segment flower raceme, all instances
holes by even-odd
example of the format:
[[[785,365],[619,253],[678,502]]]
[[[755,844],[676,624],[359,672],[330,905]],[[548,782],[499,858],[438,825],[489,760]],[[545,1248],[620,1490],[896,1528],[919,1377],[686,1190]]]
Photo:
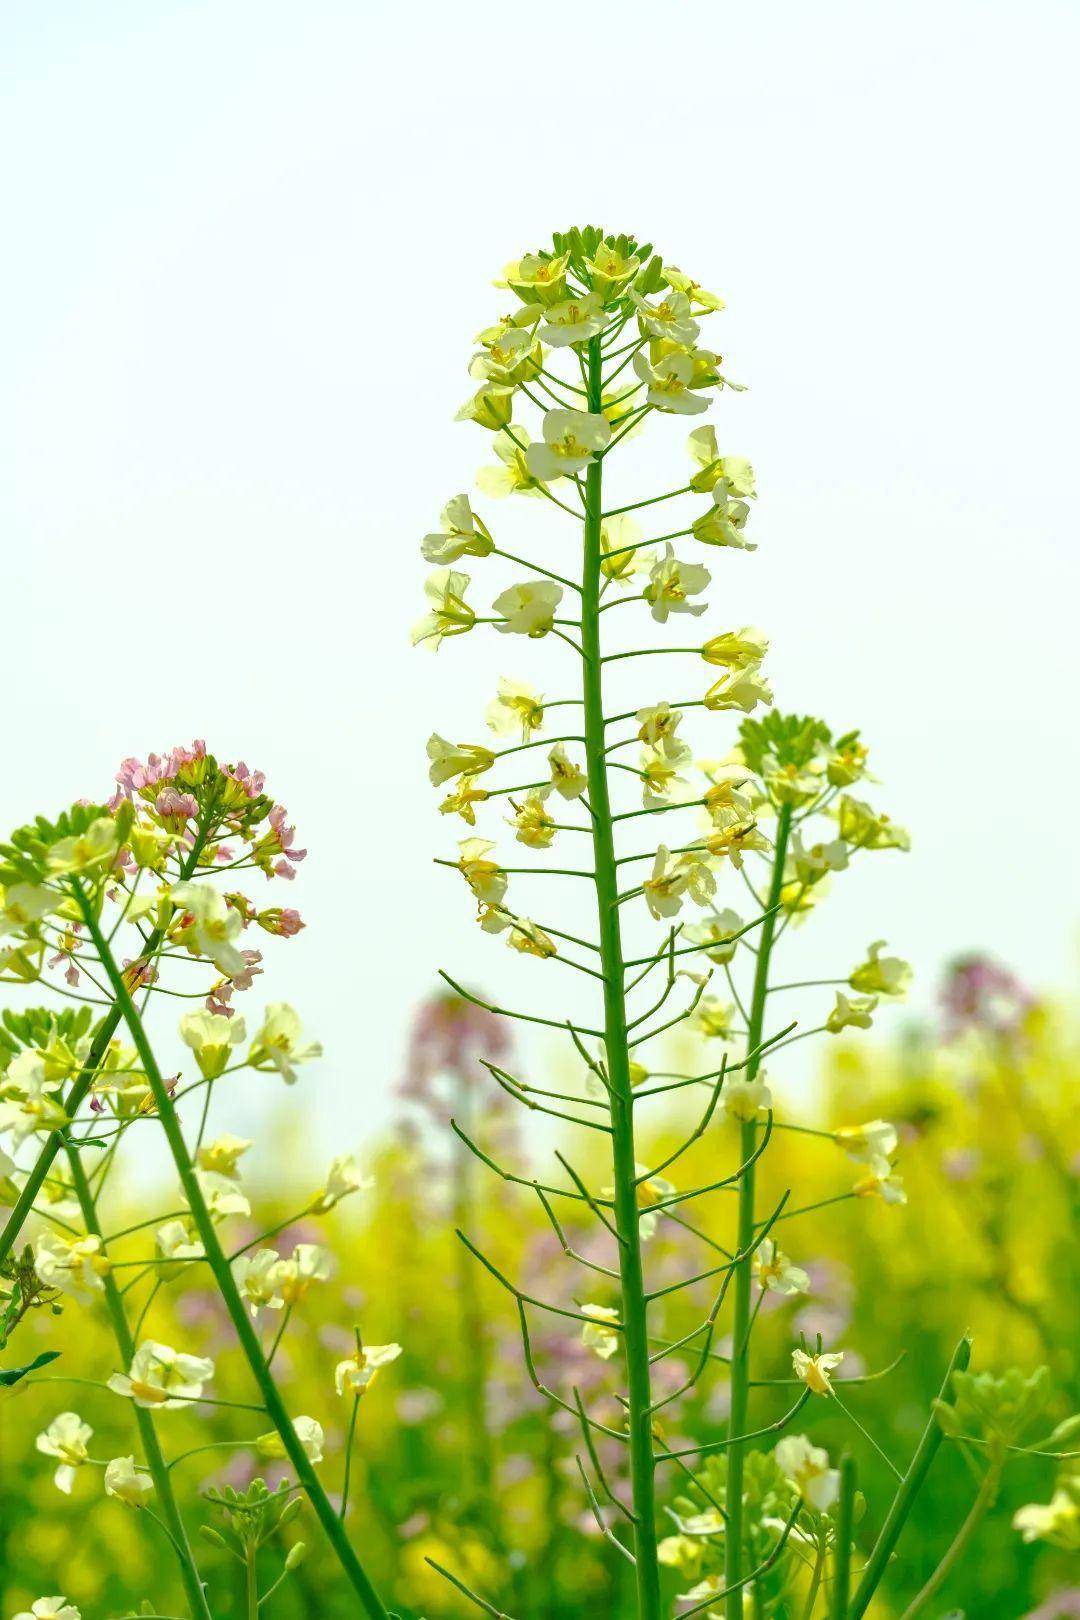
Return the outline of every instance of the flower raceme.
[[[141,1461],[123,1452],[102,1462],[88,1455],[92,1429],[75,1411],[56,1414],[36,1437],[37,1450],[55,1462],[54,1484],[67,1494],[79,1474],[98,1471],[105,1496],[158,1519],[176,1556],[189,1613],[201,1620],[212,1614],[165,1449],[174,1411],[207,1405],[263,1413],[274,1428],[259,1437],[227,1441],[292,1476],[277,1499],[261,1481],[251,1488],[260,1514],[272,1500],[300,1508],[299,1490],[325,1530],[346,1580],[370,1620],[386,1617],[344,1524],[313,1468],[323,1458],[324,1434],[315,1417],[290,1418],[272,1366],[280,1342],[333,1270],[331,1251],[306,1237],[281,1253],[265,1243],[282,1225],[237,1249],[229,1223],[252,1216],[240,1171],[253,1141],[212,1129],[214,1096],[241,1071],[277,1073],[288,1085],[322,1052],[289,1002],[270,1001],[254,1034],[236,1005],[264,969],[253,938],[293,939],[305,925],[296,907],[261,904],[244,891],[246,877],[291,881],[305,857],[284,807],[266,792],[264,776],[244,763],[222,764],[200,743],[122,763],[111,799],[78,802],[51,822],[40,816],[0,845],[0,975],[65,996],[60,1008],[7,1009],[0,1032],[0,1200],[12,1209],[0,1240],[0,1343],[29,1311],[44,1307],[64,1325],[81,1309],[102,1301],[117,1344],[107,1387],[126,1422],[136,1408]],[[207,1391],[216,1370],[213,1359],[170,1341],[155,1324],[162,1289],[189,1273],[213,1284],[259,1397],[258,1403],[215,1400]],[[179,1182],[157,1214],[111,1234],[103,1222],[126,1137],[135,1124],[161,1127]],[[341,1152],[292,1217],[324,1215],[366,1185],[351,1154]],[[151,1022],[161,993],[183,998],[189,1008],[178,1019],[184,1066],[170,1077],[157,1058]],[[464,502],[448,506],[441,545],[484,553],[483,533]],[[32,1620],[77,1620],[77,1611],[61,1598],[40,1598]],[[45,1221],[15,1259],[12,1248],[31,1214]],[[257,1567],[249,1576],[249,1603],[259,1606]],[[272,1345],[260,1338],[267,1321],[276,1321]],[[31,1372],[59,1352],[49,1350],[22,1372]],[[184,1118],[192,1092],[198,1112],[194,1121]],[[294,1547],[280,1578],[296,1567]]]
[[[736,1620],[754,1581],[748,1558],[784,1554],[776,1533],[743,1515],[754,1323],[766,1295],[777,1308],[812,1291],[811,1273],[788,1259],[756,1204],[752,1168],[784,1120],[781,1050],[798,1020],[783,1022],[781,991],[832,989],[807,1033],[846,1034],[867,1028],[879,1005],[904,994],[911,970],[876,944],[853,972],[796,985],[776,984],[772,955],[789,923],[803,924],[830,889],[871,851],[907,849],[908,835],[852,792],[867,776],[867,749],[855,730],[836,734],[819,719],[774,711],[765,632],[750,623],[703,626],[715,571],[746,566],[759,487],[750,459],[725,445],[716,426],[695,420],[687,442],[688,462],[659,493],[623,492],[614,481],[634,441],[657,417],[705,417],[719,394],[737,389],[702,333],[724,302],[647,246],[588,226],[511,262],[497,283],[509,300],[468,364],[478,388],[457,415],[491,436],[495,460],[477,474],[480,497],[527,497],[550,521],[532,560],[463,494],[453,497],[420,552],[439,567],[425,587],[431,610],[413,635],[431,647],[474,628],[546,643],[553,672],[539,684],[503,673],[484,715],[494,743],[453,742],[437,731],[427,743],[432,785],[455,784],[438,805],[469,828],[451,865],[465,878],[482,931],[499,936],[542,977],[558,966],[588,978],[598,997],[596,1017],[578,1025],[553,996],[538,1013],[507,1009],[502,1014],[562,1031],[587,1069],[582,1100],[501,1074],[502,1088],[531,1109],[607,1134],[614,1173],[597,1194],[562,1154],[567,1180],[551,1186],[478,1156],[508,1182],[536,1190],[565,1256],[609,1279],[618,1299],[558,1304],[526,1296],[469,1242],[469,1247],[516,1299],[529,1375],[538,1391],[579,1421],[592,1455],[591,1415],[578,1390],[571,1405],[538,1370],[529,1314],[545,1306],[581,1320],[580,1345],[618,1377],[626,1433],[638,1620],[660,1620],[655,1481],[664,1459],[652,1431],[653,1396],[664,1354],[649,1318],[688,1282],[647,1292],[643,1243],[657,1231],[695,1241],[677,1206],[714,1188],[679,1187],[662,1172],[708,1129],[722,1152],[737,1143],[735,1166],[715,1184],[737,1192],[737,1232],[733,1237],[721,1291],[691,1343],[701,1363],[679,1395],[705,1377],[720,1310],[730,1310],[731,1378],[723,1573],[703,1595]],[[635,1151],[636,1111],[687,1086],[703,1087],[709,1099],[698,1129],[659,1166],[642,1166]],[[835,1139],[860,1166],[859,1182],[836,1197],[902,1201],[890,1128],[875,1120]],[[818,1515],[836,1502],[840,1475],[808,1440],[789,1437],[773,1463],[789,1499]],[[676,1025],[709,1056],[655,1086],[643,1046]],[[596,922],[585,934],[560,919],[557,899],[576,882],[592,889]],[[467,552],[492,579],[489,610],[464,607],[467,578],[446,573]],[[796,1378],[824,1395],[839,1353],[795,1351]],[[618,668],[651,678],[636,701],[613,703],[604,690]],[[571,1244],[555,1208],[597,1220],[596,1247]],[[507,826],[516,846],[513,861],[502,860],[487,820]],[[604,1479],[585,1485],[591,1504],[611,1494]],[[776,1079],[761,1068],[764,1049],[775,1048]]]

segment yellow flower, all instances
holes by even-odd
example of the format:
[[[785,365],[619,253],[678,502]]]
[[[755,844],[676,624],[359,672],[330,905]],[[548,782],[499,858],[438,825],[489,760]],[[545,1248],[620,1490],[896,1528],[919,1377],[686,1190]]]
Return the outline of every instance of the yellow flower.
[[[428,643],[436,651],[444,639],[469,632],[474,627],[476,616],[474,610],[465,602],[464,593],[471,581],[468,575],[448,569],[438,569],[425,581],[425,594],[431,606],[427,614],[414,625],[411,634],[412,645]]]
[[[746,502],[728,500],[728,486],[724,480],[719,480],[713,489],[714,505],[692,523],[692,531],[695,537],[704,544],[750,551],[757,549],[756,544],[747,540],[745,530],[750,508]]]
[[[1025,1545],[1040,1540],[1067,1551],[1080,1551],[1080,1499],[1064,1489],[1057,1489],[1048,1504],[1029,1504],[1017,1509],[1012,1520],[1012,1527],[1019,1532]]]
[[[601,572],[605,578],[617,586],[628,584],[643,567],[651,566],[655,559],[651,550],[641,551],[637,544],[642,535],[641,526],[628,514],[618,514],[601,521]],[[610,557],[605,553],[618,553]]]
[[[732,937],[741,931],[744,925],[741,918],[734,910],[726,909],[702,922],[686,926],[683,931],[683,936],[689,943],[704,947],[703,954],[711,961],[719,965],[729,963],[734,957],[738,948],[738,940]]]
[[[583,1314],[593,1319],[582,1328],[581,1343],[603,1360],[609,1360],[619,1348],[619,1332],[611,1324],[619,1324],[619,1315],[616,1309],[586,1302],[581,1308]]]
[[[63,896],[47,888],[24,883],[16,883],[6,888],[0,886],[0,937],[12,933],[22,933],[47,914],[64,904]]]
[[[650,574],[650,582],[643,592],[644,599],[650,604],[653,619],[664,624],[672,612],[699,615],[706,610],[707,603],[692,604],[687,598],[706,589],[710,580],[709,571],[701,565],[682,562],[674,556],[672,545],[666,543],[663,557],[653,565]]]
[[[524,917],[517,917],[512,920],[507,940],[509,947],[523,954],[534,955],[541,959],[547,959],[558,954],[554,941],[531,919]]]
[[[179,1352],[167,1345],[156,1341],[145,1341],[136,1351],[127,1374],[113,1374],[108,1381],[108,1387],[115,1392],[130,1398],[140,1407],[178,1408],[201,1396],[204,1384],[214,1376],[214,1364],[212,1360]]]
[[[561,347],[583,343],[600,333],[609,322],[598,294],[591,293],[581,298],[569,298],[547,307],[544,320],[537,330],[537,338],[552,347]]]
[[[528,684],[501,677],[498,683],[497,695],[487,706],[485,715],[488,726],[497,734],[509,735],[520,731],[522,741],[527,741],[534,731],[542,728],[544,721],[543,698]]]
[[[734,804],[720,804],[713,814],[713,827],[705,839],[707,850],[714,856],[719,858],[728,857],[737,870],[742,868],[744,853],[749,850],[767,852],[771,847],[767,838],[761,833],[752,817]]]
[[[838,813],[840,836],[854,847],[874,850],[889,849],[910,850],[910,835],[907,830],[893,823],[887,815],[875,813],[868,804],[844,795],[841,799]]]
[[[752,626],[745,626],[736,631],[728,631],[709,639],[701,648],[701,656],[707,663],[731,669],[742,669],[759,665],[768,650],[769,640],[761,630]]]
[[[586,258],[585,265],[593,290],[604,300],[621,291],[636,274],[642,261],[636,256],[624,256],[602,241],[591,258]]]
[[[41,1281],[48,1287],[70,1295],[80,1303],[89,1303],[95,1294],[104,1290],[102,1278],[111,1270],[109,1260],[102,1252],[101,1238],[93,1234],[69,1239],[60,1233],[46,1232],[38,1236],[35,1257],[35,1268]]]
[[[709,493],[719,481],[725,481],[729,493],[744,499],[756,496],[755,474],[751,465],[745,458],[720,455],[717,444],[715,429],[711,424],[692,430],[688,439],[689,452],[699,469],[691,478],[691,487],[698,493]]]
[[[495,382],[486,382],[460,408],[454,418],[458,421],[474,421],[479,425],[492,431],[499,431],[511,421],[515,388]]]
[[[531,253],[506,265],[501,280],[496,281],[495,286],[509,286],[526,304],[539,303],[548,306],[558,303],[565,296],[566,272],[569,261],[569,253],[545,257]]]
[[[437,786],[455,777],[472,778],[491,769],[495,762],[495,754],[481,745],[466,743],[452,744],[434,732],[428,740],[426,751],[429,761],[429,777],[431,784]]]
[[[47,850],[46,859],[49,871],[56,874],[72,874],[87,871],[104,863],[111,864],[117,854],[119,841],[115,823],[109,815],[96,818],[81,834],[60,839]]]
[[[502,621],[495,628],[502,633],[523,634],[535,639],[545,635],[552,629],[555,614],[563,595],[563,587],[553,582],[534,580],[508,588],[494,600],[493,609]]]
[[[755,1121],[770,1111],[773,1105],[772,1093],[760,1075],[753,1080],[737,1079],[726,1081],[722,1093],[723,1104],[728,1117],[743,1124]]]
[[[857,997],[852,1000],[837,990],[835,1006],[826,1019],[826,1028],[830,1033],[838,1034],[848,1027],[867,1029],[871,1027],[872,1014],[878,1003],[877,996]]]
[[[316,1196],[310,1209],[316,1213],[325,1213],[346,1197],[358,1191],[369,1190],[375,1185],[374,1179],[360,1176],[353,1154],[337,1155],[329,1166],[325,1185]]]
[[[865,1198],[879,1198],[886,1204],[897,1206],[905,1205],[907,1201],[901,1177],[894,1170],[888,1158],[874,1156],[869,1160],[868,1174],[855,1183],[853,1190],[857,1196]]]
[[[689,296],[684,292],[672,289],[659,304],[651,305],[638,293],[631,291],[630,298],[638,313],[639,325],[642,333],[656,338],[669,340],[680,345],[693,345],[700,333],[699,323],[692,317]]]
[[[792,1353],[792,1363],[796,1377],[801,1381],[814,1393],[824,1396],[832,1393],[831,1373],[843,1363],[844,1352],[809,1354],[797,1347]]]
[[[898,1138],[896,1128],[889,1122],[880,1119],[876,1119],[857,1126],[840,1127],[834,1133],[834,1138],[852,1160],[861,1163],[879,1163],[883,1159],[888,1160],[896,1150]]]
[[[773,701],[772,689],[758,666],[749,665],[744,667],[731,669],[709,688],[704,697],[704,706],[711,711],[739,710],[750,714],[760,702],[771,705]]]
[[[506,388],[535,376],[542,368],[542,351],[533,332],[526,327],[506,321],[479,334],[479,341],[485,346],[481,352],[473,356],[469,366],[470,375],[477,379],[487,381]]]
[[[508,819],[516,829],[516,839],[528,847],[538,849],[550,847],[554,839],[557,825],[545,806],[544,798],[548,788],[530,793],[520,804],[511,799],[514,815]]]
[[[196,1169],[195,1176],[211,1219],[218,1221],[230,1216],[248,1216],[251,1212],[250,1203],[235,1181],[212,1171]]]
[[[640,709],[635,716],[639,723],[638,738],[653,748],[670,747],[676,752],[683,753],[684,745],[675,741],[677,730],[683,718],[683,712],[664,702]]]
[[[489,497],[502,498],[512,494],[540,495],[543,486],[529,471],[527,464],[527,453],[531,440],[527,429],[511,422],[506,428],[495,436],[493,447],[503,465],[482,467],[477,474],[477,486]]]
[[[322,1055],[322,1045],[317,1042],[301,1043],[302,1024],[299,1015],[288,1003],[274,1002],[267,1005],[262,1025],[256,1034],[249,1053],[249,1062],[257,1069],[275,1069],[289,1085],[296,1079],[295,1065]]]
[[[903,998],[914,974],[910,965],[898,957],[882,957],[881,953],[886,941],[876,941],[869,946],[867,960],[852,971],[848,981],[851,988],[867,994]]]
[[[179,1263],[203,1258],[205,1253],[203,1245],[193,1237],[187,1226],[182,1220],[174,1219],[163,1224],[155,1233],[155,1247],[158,1255],[162,1260],[179,1262],[174,1266],[158,1266],[155,1273],[160,1277],[175,1276],[181,1268]]]
[[[210,883],[188,882],[175,884],[170,892],[173,901],[183,915],[180,919],[182,943],[190,950],[208,957],[224,975],[232,976],[243,971],[247,965],[244,955],[234,942],[243,931],[244,919],[239,910],[229,905],[221,893]]]
[[[663,412],[679,414],[698,414],[709,409],[709,401],[696,390],[694,361],[690,354],[677,350],[662,356],[653,364],[642,350],[637,353],[633,362],[634,370],[647,389],[646,399],[651,406]]]
[[[699,1002],[694,1021],[701,1034],[708,1038],[715,1038],[727,1042],[733,1039],[736,1009],[733,1004],[723,1002],[719,997],[705,996]]]
[[[359,1397],[366,1393],[372,1386],[381,1368],[391,1363],[401,1355],[403,1349],[398,1343],[360,1347],[354,1355],[339,1362],[335,1369],[335,1387],[339,1395]]]
[[[650,808],[674,802],[684,802],[693,796],[693,788],[687,779],[680,774],[680,767],[692,759],[691,749],[683,745],[678,745],[669,752],[663,748],[648,747],[642,751],[639,767],[643,785],[643,804]]]
[[[74,1605],[66,1603],[63,1594],[49,1597],[41,1597],[34,1602],[30,1611],[23,1611],[13,1617],[13,1620],[82,1620],[81,1611]]]
[[[252,1145],[251,1139],[242,1139],[226,1133],[210,1142],[204,1144],[198,1149],[197,1160],[198,1167],[232,1179],[238,1178],[237,1163]]]
[[[827,761],[826,772],[830,785],[837,787],[849,786],[865,774],[868,751],[866,746],[854,739],[843,746],[839,746]]]
[[[676,291],[683,294],[704,312],[720,312],[726,307],[723,299],[717,295],[704,289],[701,285],[675,267],[665,264],[663,268],[664,277]]]
[[[486,905],[498,906],[505,896],[507,885],[506,875],[495,861],[488,859],[488,852],[495,848],[494,842],[478,838],[470,838],[459,842],[460,856],[457,865],[477,900]]]
[[[786,1296],[809,1292],[810,1276],[790,1261],[773,1240],[765,1238],[758,1247],[753,1260],[753,1270],[759,1286],[764,1291],[774,1292]]]
[[[440,803],[438,808],[442,814],[458,813],[468,825],[476,826],[475,804],[485,802],[490,796],[487,790],[475,786],[471,778],[463,777],[456,788]]]
[[[227,1066],[232,1048],[242,1043],[247,1037],[244,1017],[228,1017],[200,1009],[183,1015],[179,1025],[180,1038],[193,1049],[200,1071],[205,1078],[212,1079],[220,1075]]]
[[[555,744],[549,752],[548,759],[551,771],[552,787],[565,799],[570,800],[580,797],[587,787],[587,777],[585,772],[569,758],[562,744]]]
[[[315,1465],[323,1461],[324,1433],[322,1426],[310,1416],[298,1416],[293,1422],[294,1431],[308,1460]],[[283,1440],[276,1429],[257,1437],[255,1445],[261,1459],[265,1461],[284,1459],[287,1455]]]
[[[276,1289],[286,1305],[293,1305],[303,1301],[310,1289],[312,1282],[326,1280],[332,1275],[332,1257],[327,1249],[318,1245],[304,1243],[295,1246],[291,1256],[279,1260],[274,1270]]]
[[[133,1456],[114,1457],[107,1463],[104,1476],[104,1488],[107,1495],[134,1507],[140,1507],[154,1490],[152,1479],[146,1471],[137,1468]]]
[[[281,1259],[276,1250],[266,1248],[239,1255],[232,1263],[232,1270],[238,1290],[254,1315],[262,1308],[278,1310],[283,1309],[284,1301],[280,1289],[280,1279],[278,1268]]]
[[[486,526],[472,510],[467,493],[453,496],[441,513],[442,530],[426,535],[421,544],[421,552],[426,561],[439,565],[450,564],[465,554],[483,557],[492,553],[495,544]]]
[[[76,1412],[67,1411],[59,1414],[35,1440],[37,1452],[57,1459],[59,1465],[54,1474],[54,1485],[65,1494],[71,1494],[77,1470],[89,1460],[87,1445],[94,1431]]]
[[[676,915],[681,908],[683,896],[689,884],[689,872],[674,859],[666,846],[660,845],[657,850],[651,875],[643,883],[644,896],[650,912],[656,920]]]
[[[545,483],[580,472],[592,462],[596,453],[602,451],[611,439],[611,426],[603,416],[569,409],[558,408],[546,412],[543,422],[543,443],[531,443],[526,453],[526,465],[531,476]]]
[[[806,1436],[786,1436],[775,1446],[774,1457],[781,1471],[796,1488],[806,1504],[816,1512],[828,1512],[835,1504],[839,1495],[840,1478],[839,1471],[829,1467],[829,1457],[824,1449],[813,1446]]]

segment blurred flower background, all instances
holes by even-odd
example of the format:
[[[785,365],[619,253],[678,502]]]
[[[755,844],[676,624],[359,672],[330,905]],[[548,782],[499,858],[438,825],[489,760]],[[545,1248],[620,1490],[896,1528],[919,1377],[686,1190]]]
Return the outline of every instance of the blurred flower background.
[[[432,1617],[459,1615],[462,1601],[424,1562],[433,1556],[522,1620],[585,1620],[616,1612],[627,1567],[598,1534],[574,1468],[574,1420],[551,1422],[522,1365],[515,1305],[454,1238],[464,1224],[502,1268],[557,1297],[569,1271],[555,1234],[529,1193],[487,1174],[448,1127],[451,1115],[485,1147],[531,1171],[558,1145],[540,1132],[531,1141],[480,1060],[508,1061],[506,1028],[468,1002],[438,994],[417,1009],[393,1130],[365,1156],[373,1187],[328,1218],[337,1276],[312,1294],[279,1355],[290,1407],[325,1427],[324,1481],[339,1487],[347,1408],[333,1394],[333,1364],[354,1348],[347,1322],[362,1319],[366,1341],[404,1346],[364,1403],[348,1524],[395,1603]],[[1080,1030],[1063,1009],[1039,998],[999,964],[974,955],[954,964],[943,981],[938,1022],[912,1023],[890,1044],[873,1035],[828,1043],[814,1125],[834,1128],[879,1116],[897,1123],[907,1205],[863,1197],[825,1206],[802,1222],[799,1260],[811,1277],[810,1295],[767,1294],[760,1321],[760,1365],[782,1372],[793,1335],[847,1346],[845,1377],[873,1375],[844,1393],[849,1408],[903,1467],[925,1422],[925,1391],[939,1379],[961,1325],[975,1335],[975,1367],[1049,1367],[1063,1411],[1078,1407]],[[72,1400],[70,1386],[32,1381],[0,1398],[0,1454],[19,1465],[0,1468],[0,1614],[16,1613],[46,1583],[96,1613],[124,1613],[161,1588],[162,1548],[143,1533],[152,1527],[78,1475],[69,1497],[53,1485],[55,1459],[34,1453],[34,1439]],[[1026,1541],[1011,1524],[1018,1508],[1050,1500],[1046,1463],[1023,1456],[1007,1473],[1005,1490],[943,1608],[959,1607],[968,1620],[1057,1620],[1080,1612],[1076,1554],[1080,1491],[1069,1484],[1056,1533]],[[961,1450],[946,1446],[916,1507],[914,1526],[871,1614],[894,1618],[934,1567],[972,1495]],[[219,1397],[244,1399],[245,1379],[220,1306],[189,1270],[167,1289],[175,1341],[217,1359]],[[579,1328],[556,1319],[532,1341],[538,1378],[567,1397],[577,1384],[603,1409],[609,1369],[582,1345]],[[765,1200],[795,1179],[808,1203],[836,1192],[839,1149],[833,1140],[780,1131],[769,1157]],[[815,1443],[856,1452],[867,1506],[866,1545],[891,1491],[887,1464],[829,1402],[815,1402],[804,1417]],[[280,1615],[344,1617],[353,1611],[333,1563],[316,1550],[275,1600]],[[201,1452],[178,1464],[187,1489],[275,1475],[251,1447]],[[727,1390],[720,1360],[680,1419],[681,1433],[703,1441],[722,1436]],[[233,1412],[168,1413],[173,1454],[238,1433]],[[78,1313],[86,1376],[108,1377],[115,1355],[99,1313]],[[286,1175],[253,1194],[253,1231],[284,1217],[294,1204]],[[77,1391],[79,1412],[105,1438],[118,1423],[115,1402],[92,1389]],[[41,1314],[25,1329],[30,1350],[48,1347],[54,1324]],[[282,1165],[300,1164],[295,1119],[282,1123]],[[326,1227],[306,1221],[284,1231],[281,1245],[318,1240]],[[660,1221],[650,1252],[662,1284],[667,1240]],[[208,1547],[203,1562],[225,1593],[228,1579]],[[708,1150],[698,1143],[685,1177],[702,1175]],[[671,1357],[659,1364],[675,1383],[685,1369]],[[670,1569],[670,1595],[686,1587],[685,1571]],[[220,1620],[244,1613],[240,1589]],[[616,1480],[620,1458],[602,1458]]]

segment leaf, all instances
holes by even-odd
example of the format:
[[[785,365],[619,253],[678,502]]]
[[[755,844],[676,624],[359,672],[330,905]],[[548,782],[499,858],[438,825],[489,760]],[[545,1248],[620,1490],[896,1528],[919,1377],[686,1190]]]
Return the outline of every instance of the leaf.
[[[18,1368],[0,1369],[0,1387],[11,1387],[17,1383],[26,1376],[43,1366],[49,1364],[60,1356],[61,1352],[57,1351],[43,1351],[30,1363]]]

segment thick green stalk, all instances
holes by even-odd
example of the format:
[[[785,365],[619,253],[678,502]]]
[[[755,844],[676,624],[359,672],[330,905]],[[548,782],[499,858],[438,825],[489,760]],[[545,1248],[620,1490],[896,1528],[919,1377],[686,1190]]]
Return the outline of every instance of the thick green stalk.
[[[602,463],[594,458],[587,470],[582,593],[583,692],[589,802],[592,819],[595,885],[604,991],[604,1035],[613,1145],[614,1214],[618,1236],[623,1343],[627,1380],[627,1408],[638,1609],[638,1620],[660,1620],[660,1589],[655,1516],[655,1465],[651,1428],[651,1378],[637,1198],[632,1085],[631,1087],[617,875],[606,763],[599,616],[602,491]],[[593,338],[588,345],[588,410],[600,412],[602,359],[599,341]]]
[[[75,879],[73,889],[91,939],[115,995],[141,1061],[190,1211],[209,1265],[267,1413],[279,1435],[288,1458],[337,1557],[365,1612],[374,1620],[388,1620],[388,1613],[358,1558],[300,1442],[269,1367],[209,1213],[177,1116],[141,1019],[81,885]]]
[[[135,1405],[134,1413],[146,1464],[154,1484],[157,1499],[164,1522],[173,1540],[191,1613],[195,1620],[212,1620],[212,1615],[172,1487],[171,1479],[161,1447],[152,1413],[147,1409]],[[107,1272],[102,1278],[106,1308],[124,1369],[130,1365],[136,1349],[120,1291],[112,1274]],[[78,1151],[70,1142],[65,1145],[73,1183],[87,1233],[103,1238],[93,1193]]]
[[[742,1518],[745,1446],[740,1442],[747,1431],[747,1414],[749,1394],[752,1252],[755,1229],[755,1199],[756,1165],[753,1157],[757,1146],[758,1126],[753,1119],[741,1126],[740,1154],[746,1167],[739,1189],[737,1252],[743,1256],[735,1269],[730,1413],[728,1431],[725,1552],[726,1620],[743,1620]],[[747,1036],[748,1062],[744,1078],[752,1082],[758,1074],[767,1002],[770,959],[774,942],[792,812],[790,804],[779,808],[774,857],[766,917],[761,929]]]
[[[47,1138],[0,1235],[0,1263],[5,1259],[13,1246],[58,1152],[67,1139],[67,1126],[51,1133]],[[110,1043],[121,1021],[122,1013],[118,1003],[114,1003],[106,1014],[92,1043],[86,1064],[73,1083],[65,1100],[66,1111],[73,1120],[89,1092]],[[188,879],[195,870],[209,833],[209,826],[200,828],[180,869],[180,881]],[[158,950],[164,938],[165,929],[153,930],[146,943],[143,955],[150,957]]]
[[[905,1476],[898,1488],[850,1606],[848,1620],[861,1620],[885,1572],[903,1528],[944,1437],[936,1417],[932,1412]],[[971,1353],[971,1340],[965,1336],[957,1345],[944,1379],[939,1398],[945,1400],[949,1395],[953,1373],[967,1369]]]

